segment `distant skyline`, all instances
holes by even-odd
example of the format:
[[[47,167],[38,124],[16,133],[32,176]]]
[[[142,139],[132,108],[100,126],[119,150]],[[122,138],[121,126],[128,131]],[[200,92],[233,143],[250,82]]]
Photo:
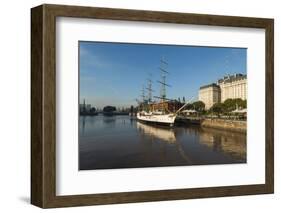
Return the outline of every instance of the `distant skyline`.
[[[160,84],[156,82],[161,78],[159,68],[161,59],[163,56],[168,63],[167,71],[169,72],[167,78],[167,83],[172,86],[167,88],[167,98],[176,99],[184,97],[187,101],[194,96],[197,101],[199,87],[208,84],[217,82],[218,79],[226,75],[239,73],[246,74],[247,60],[247,48],[213,47],[190,46],[147,44],[113,43],[99,42],[91,42],[79,41],[79,48],[80,101],[81,104],[85,98],[86,103],[98,108],[102,108],[107,105],[112,105],[118,107],[128,107],[132,105],[137,106],[136,99],[140,99],[142,85],[147,86],[147,80],[151,75],[153,94],[155,96],[160,96]]]

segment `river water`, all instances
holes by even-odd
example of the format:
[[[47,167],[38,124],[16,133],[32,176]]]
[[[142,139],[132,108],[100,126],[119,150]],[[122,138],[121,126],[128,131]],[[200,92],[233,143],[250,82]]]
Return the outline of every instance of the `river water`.
[[[100,115],[96,116],[80,116],[79,121],[79,170],[126,168],[154,167],[165,166],[200,165],[242,163],[246,163],[246,134],[234,132],[218,130],[209,128],[204,128],[197,126],[177,126],[172,128],[156,126],[141,123],[127,116],[107,116]]]

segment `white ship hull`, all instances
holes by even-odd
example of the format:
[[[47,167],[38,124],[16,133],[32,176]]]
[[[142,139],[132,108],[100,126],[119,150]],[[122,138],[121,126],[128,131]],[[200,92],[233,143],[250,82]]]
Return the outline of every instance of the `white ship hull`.
[[[176,115],[174,114],[170,114],[158,115],[146,113],[137,113],[137,119],[140,121],[148,123],[152,123],[156,124],[163,125],[173,126],[175,121]]]

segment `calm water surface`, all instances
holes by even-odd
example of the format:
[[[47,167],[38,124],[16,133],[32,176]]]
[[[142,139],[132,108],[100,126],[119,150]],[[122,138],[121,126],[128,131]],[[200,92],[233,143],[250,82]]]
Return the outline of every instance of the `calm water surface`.
[[[145,124],[139,122],[127,116],[114,116],[110,117],[100,115],[96,116],[80,116],[79,125],[79,170],[103,169],[124,168],[168,166],[193,165],[223,164],[238,163],[246,163],[246,134],[198,127],[187,127],[179,126],[172,128],[167,128]]]

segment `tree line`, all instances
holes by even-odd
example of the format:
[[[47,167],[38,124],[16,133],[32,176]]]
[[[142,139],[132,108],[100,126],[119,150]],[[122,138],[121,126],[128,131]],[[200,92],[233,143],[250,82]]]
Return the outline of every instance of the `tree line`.
[[[186,106],[186,109],[192,110],[192,109],[197,111],[198,112],[204,114],[209,114],[214,113],[219,115],[220,114],[227,114],[237,109],[243,109],[247,108],[247,101],[239,98],[235,98],[237,99],[227,99],[222,103],[216,103],[208,110],[205,109],[205,105],[204,102],[200,101],[198,101],[191,103]]]

